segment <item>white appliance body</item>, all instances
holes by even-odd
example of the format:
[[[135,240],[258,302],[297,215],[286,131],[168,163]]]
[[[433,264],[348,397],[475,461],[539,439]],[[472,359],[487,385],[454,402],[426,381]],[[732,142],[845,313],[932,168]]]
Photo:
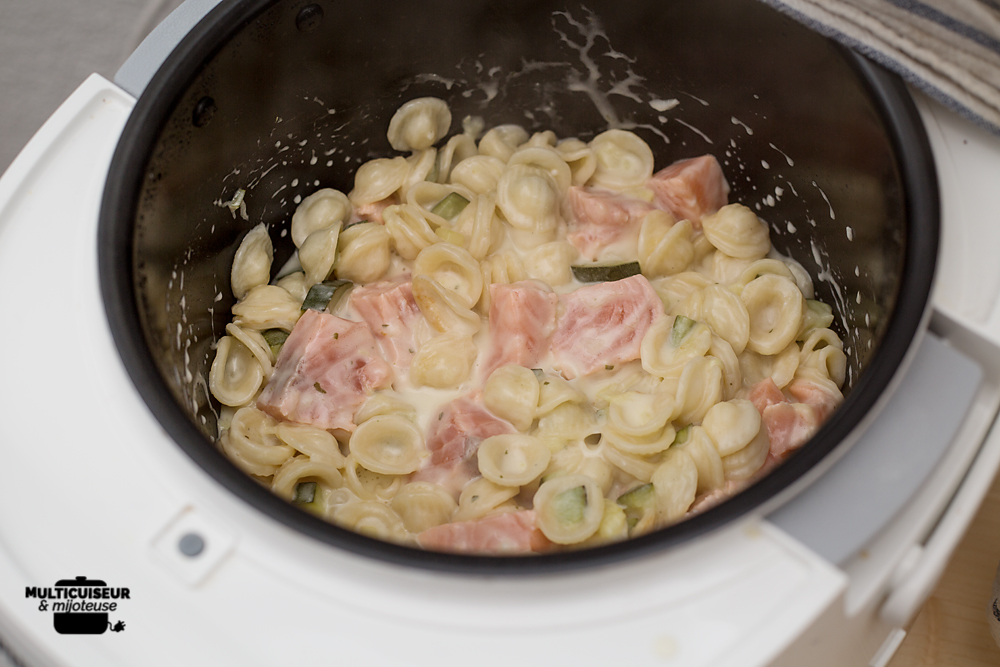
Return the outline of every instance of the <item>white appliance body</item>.
[[[0,385],[0,453],[6,474],[0,489],[0,639],[27,665],[283,665],[307,662],[401,665],[617,664],[678,666],[885,665],[907,625],[931,590],[1000,466],[1000,434],[989,432],[1000,404],[1000,267],[989,251],[1000,246],[1000,141],[923,98],[918,100],[936,159],[943,200],[943,243],[928,335],[915,342],[891,396],[857,431],[855,446],[802,483],[809,486],[777,511],[768,507],[682,547],[608,567],[565,574],[525,577],[448,575],[370,561],[314,541],[271,520],[218,485],[172,442],[144,405],[118,357],[100,297],[96,247],[98,210],[111,157],[135,99],[119,87],[94,74],[48,121],[0,181],[0,307],[7,328],[8,358]],[[54,630],[54,609],[27,590],[78,576],[100,579],[130,594],[108,613],[109,631],[92,635],[60,634]],[[190,534],[201,540],[201,550],[191,549]]]

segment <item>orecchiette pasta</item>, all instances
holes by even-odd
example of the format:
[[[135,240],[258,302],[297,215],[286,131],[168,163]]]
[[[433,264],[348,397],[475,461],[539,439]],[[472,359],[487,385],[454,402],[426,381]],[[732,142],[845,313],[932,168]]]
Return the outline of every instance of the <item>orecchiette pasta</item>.
[[[426,451],[424,447],[423,436],[412,421],[397,415],[377,415],[362,423],[352,435],[350,441],[351,454],[358,463],[368,470],[385,475],[406,475],[419,469]]]
[[[428,221],[429,213],[418,206],[407,204],[403,205],[392,205],[383,210],[383,216],[385,227],[390,233],[396,253],[405,259],[412,260],[426,247],[441,242],[441,238],[435,234]]]
[[[555,148],[570,168],[572,185],[584,185],[593,175],[597,167],[597,158],[592,149],[585,143],[577,139],[568,139],[558,143]]]
[[[235,407],[247,404],[257,393],[263,381],[264,373],[260,362],[248,347],[232,336],[225,336],[219,341],[213,363],[209,375],[209,386],[212,394],[221,404]]]
[[[739,358],[740,369],[745,381],[751,385],[757,384],[767,378],[771,379],[778,389],[782,389],[792,380],[800,362],[800,350],[797,344],[791,343],[784,350],[776,355],[760,355],[747,349]]]
[[[693,426],[688,429],[687,438],[675,444],[674,448],[686,452],[694,463],[698,472],[697,494],[706,494],[722,488],[726,481],[722,460],[713,441],[702,426]]]
[[[603,493],[594,480],[584,475],[565,475],[544,482],[535,494],[534,503],[539,528],[549,540],[558,544],[571,544],[580,542],[588,538],[596,532],[604,515]]]
[[[548,466],[551,455],[550,451],[542,440],[533,436],[517,434],[506,434],[489,437],[481,442],[477,453],[479,470],[483,477],[498,485],[522,487],[538,478]]]
[[[424,316],[433,328],[440,332],[472,335],[481,327],[481,321],[478,315],[472,311],[467,294],[457,294],[447,289],[431,277],[419,275],[413,278],[413,295]]]
[[[572,264],[579,256],[579,252],[572,244],[562,241],[555,241],[543,244],[528,252],[525,257],[525,271],[529,278],[543,281],[553,287],[565,285],[573,280]]]
[[[654,210],[644,217],[640,231],[638,242],[638,258],[643,274],[650,278],[673,275],[684,272],[694,257],[694,248],[690,240],[692,235],[692,223],[686,220],[675,223],[671,214],[663,211]]]
[[[318,191],[303,199],[292,216],[291,229],[292,240],[296,247],[300,247],[309,235],[316,231],[333,226],[339,223],[344,224],[350,219],[353,209],[351,202],[342,192],[333,189],[327,188]]]
[[[557,151],[546,146],[529,146],[520,148],[513,153],[507,162],[507,166],[520,165],[534,166],[548,173],[556,184],[559,192],[564,194],[572,183],[572,176],[570,168]]]
[[[355,424],[359,425],[374,417],[381,415],[398,415],[416,422],[417,411],[415,407],[397,395],[390,392],[380,392],[369,398],[355,414],[353,420]]]
[[[410,166],[404,157],[380,158],[364,163],[358,170],[355,176],[355,187],[348,195],[350,202],[357,207],[383,200],[389,197],[403,186],[410,171]]]
[[[460,134],[452,137],[438,153],[437,157],[436,172],[429,180],[440,183],[448,182],[451,171],[457,164],[468,158],[478,155],[478,150],[472,137],[466,134]]]
[[[382,277],[388,271],[391,261],[390,245],[392,238],[385,226],[369,222],[364,222],[352,226],[341,233],[338,240],[339,252],[334,266],[338,278],[360,283],[374,282]]]
[[[702,219],[702,227],[706,238],[717,248],[728,256],[743,259],[756,259],[763,258],[770,248],[768,227],[748,208],[739,204],[732,204],[723,207],[717,212]]]
[[[535,375],[531,370],[515,364],[508,364],[497,369],[491,374],[485,384],[483,397],[484,405],[493,413],[509,421],[521,432],[527,431],[535,417],[535,411],[538,404],[540,391],[539,383]]]
[[[454,332],[448,332],[436,336],[419,347],[410,366],[410,377],[415,386],[425,386],[443,389],[458,387],[469,377],[478,353],[478,349],[470,336]]]
[[[484,155],[476,155],[465,159],[452,167],[449,178],[450,183],[463,187],[476,194],[486,194],[496,189],[499,180],[505,169],[505,163],[495,157]]]
[[[406,159],[408,166],[408,172],[399,190],[400,195],[404,200],[408,198],[408,195],[411,188],[420,184],[425,183],[434,170],[437,164],[437,151],[433,148],[428,148],[416,152]]]
[[[359,500],[355,502],[350,502],[336,508],[331,517],[335,523],[364,535],[378,539],[390,541],[400,541],[404,539],[406,534],[402,519],[388,506],[380,502]]]
[[[338,442],[329,432],[312,426],[287,422],[281,422],[276,426],[275,433],[279,440],[305,455],[314,461],[328,463],[339,470],[345,466],[345,459],[339,448]]]
[[[299,249],[299,260],[305,272],[306,281],[309,285],[324,281],[332,273],[337,254],[338,243],[341,226],[339,222],[331,226],[314,232],[307,237]]]
[[[231,270],[231,284],[234,296],[238,299],[242,299],[253,287],[267,284],[270,278],[270,270],[273,257],[273,247],[266,228],[263,224],[257,224],[243,239],[236,253]]]
[[[705,323],[716,334],[728,342],[732,347],[734,353],[739,354],[746,348],[750,333],[749,315],[746,307],[737,295],[721,285],[710,285],[693,293],[670,310],[672,314],[683,315],[693,320]]]
[[[226,325],[226,333],[241,342],[253,354],[260,364],[263,374],[265,380],[269,379],[273,371],[272,364],[274,360],[274,356],[269,346],[263,337],[258,331],[248,330],[244,330],[232,323]]]
[[[494,157],[506,164],[510,157],[517,148],[528,141],[529,135],[522,127],[515,125],[500,125],[489,130],[480,140],[478,148],[480,154]]]
[[[446,135],[451,124],[451,113],[446,103],[439,99],[427,97],[409,101],[398,109],[390,121],[387,135],[391,146],[397,151],[419,151],[429,148]]]
[[[648,373],[664,377],[679,375],[688,361],[704,356],[712,346],[712,331],[707,325],[682,317],[667,316],[659,319],[649,328],[641,343],[641,354],[642,366]]]
[[[419,253],[414,262],[414,275],[426,277],[435,281],[449,293],[455,295],[464,307],[471,308],[478,302],[482,292],[482,277],[479,266],[475,259],[467,250],[448,243],[442,243],[430,246]]]
[[[596,136],[589,144],[596,158],[596,169],[589,181],[595,185],[615,189],[625,189],[643,184],[652,175],[654,163],[652,151],[644,141],[632,132],[621,130],[610,130]]]
[[[535,234],[543,234],[554,231],[559,221],[559,187],[548,171],[535,166],[522,164],[506,167],[497,184],[497,203],[507,221],[516,229]]]
[[[263,477],[273,475],[277,469],[294,455],[295,450],[282,442],[275,436],[276,421],[256,408],[244,407],[237,411],[232,420],[227,436],[223,441],[224,450],[233,462],[246,472]]]
[[[286,289],[272,285],[263,285],[254,288],[239,302],[233,306],[234,323],[241,328],[260,331],[277,328],[290,332],[301,315],[301,302],[296,300]]]
[[[458,503],[458,509],[454,517],[455,521],[467,521],[481,518],[518,494],[519,489],[515,486],[499,485],[485,478],[481,477],[472,481],[462,490]]]
[[[813,281],[800,264],[771,249],[768,226],[744,205],[727,203],[729,188],[715,157],[685,157],[655,174],[652,148],[633,132],[609,129],[587,142],[508,124],[484,131],[482,119],[464,118],[461,133],[444,140],[453,119],[443,101],[424,97],[404,104],[391,119],[386,138],[403,156],[373,158],[358,167],[349,196],[327,187],[305,198],[287,222],[267,222],[291,256],[271,280],[274,250],[268,228],[259,224],[242,239],[229,273],[236,302],[208,374],[208,387],[218,407],[219,448],[237,466],[289,502],[338,525],[378,539],[444,551],[501,554],[587,548],[648,533],[699,512],[750,484],[802,446],[842,400],[848,362],[833,308],[813,299]]]
[[[340,488],[344,483],[343,477],[337,467],[327,460],[315,460],[307,456],[297,456],[286,461],[274,474],[271,484],[271,490],[278,495],[292,501],[298,483],[305,479],[318,479],[330,489]]]
[[[396,475],[388,475],[372,471],[361,464],[352,453],[346,457],[344,469],[344,477],[347,487],[359,498],[363,500],[376,500],[388,503],[399,491],[405,483],[405,477]]]
[[[416,534],[435,526],[447,523],[451,520],[458,508],[456,501],[438,485],[427,482],[412,482],[402,487],[390,503],[391,508],[400,516],[407,531]]]
[[[805,305],[803,295],[791,280],[771,274],[767,274],[754,279],[743,288],[741,297],[749,316],[749,334],[747,346],[751,351],[765,355],[777,354],[794,341],[801,327]]]
[[[695,500],[698,483],[698,468],[689,454],[684,449],[671,449],[664,455],[664,459],[653,474],[651,479],[655,493],[656,515],[660,521],[669,523],[677,520],[685,514]]]

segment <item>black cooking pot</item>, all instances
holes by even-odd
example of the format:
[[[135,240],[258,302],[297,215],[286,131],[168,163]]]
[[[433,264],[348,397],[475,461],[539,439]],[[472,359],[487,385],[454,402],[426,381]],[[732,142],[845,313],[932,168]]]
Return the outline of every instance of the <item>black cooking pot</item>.
[[[166,60],[139,99],[116,151],[106,186],[100,218],[100,268],[103,294],[115,341],[131,377],[154,414],[182,449],[229,490],[277,520],[331,545],[394,562],[465,572],[535,572],[605,563],[688,540],[770,501],[832,453],[876,404],[922,325],[936,260],[939,219],[938,195],[930,150],[913,103],[899,78],[753,0],[591,0],[585,7],[556,0],[429,0],[420,2],[225,0],[194,28]],[[287,232],[296,202],[321,186],[348,191],[359,163],[392,153],[384,130],[399,104],[422,95],[444,98],[452,108],[455,132],[466,115],[481,116],[487,127],[510,122],[587,140],[616,121],[632,128],[652,146],[658,166],[708,152],[720,159],[732,187],[730,201],[746,203],[770,224],[773,245],[812,272],[819,298],[832,305],[850,360],[845,402],[804,447],[763,480],[713,509],[673,526],[630,541],[592,549],[520,558],[440,554],[382,542],[331,525],[288,504],[238,470],[213,444],[217,421],[205,378],[234,302],[229,285],[230,265],[243,234],[259,221],[269,224],[278,268],[295,249]],[[220,206],[245,188],[249,222]]]

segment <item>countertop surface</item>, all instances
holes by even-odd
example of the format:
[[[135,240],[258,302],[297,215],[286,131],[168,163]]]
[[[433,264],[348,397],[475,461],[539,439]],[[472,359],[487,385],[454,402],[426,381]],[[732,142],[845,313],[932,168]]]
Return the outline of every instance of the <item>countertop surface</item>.
[[[906,637],[887,667],[995,667],[1000,665],[1000,649],[994,641],[988,626],[987,609],[1000,557],[1000,475],[994,481],[980,509],[956,550],[940,582],[913,622]]]

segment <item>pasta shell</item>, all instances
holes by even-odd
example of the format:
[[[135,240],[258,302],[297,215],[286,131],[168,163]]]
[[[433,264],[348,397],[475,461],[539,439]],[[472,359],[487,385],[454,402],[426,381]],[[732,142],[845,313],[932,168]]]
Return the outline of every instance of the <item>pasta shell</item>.
[[[452,119],[451,113],[446,103],[438,98],[426,97],[412,100],[401,106],[390,120],[387,137],[391,146],[397,151],[417,151],[429,148],[446,135],[451,125]]]
[[[740,204],[730,204],[723,207],[717,212],[702,218],[701,223],[704,234],[714,247],[731,257],[746,259],[756,259],[763,258],[770,248],[769,233],[768,227],[748,208]]]
[[[499,125],[488,131],[480,140],[478,148],[480,154],[494,157],[506,163],[517,148],[528,141],[529,135],[523,128],[517,125]]]
[[[353,209],[351,202],[342,192],[329,188],[325,188],[314,193],[305,198],[297,207],[293,215],[291,225],[291,234],[294,245],[299,248],[307,237],[314,232],[334,225],[338,223],[345,223],[350,219]]]
[[[259,390],[264,378],[264,373],[260,363],[251,350],[233,336],[224,336],[219,342],[209,375],[209,385],[211,393],[220,403],[234,407],[244,405],[250,402]]]
[[[351,436],[350,443],[351,454],[357,462],[368,470],[385,475],[406,475],[419,469],[427,453],[424,444],[422,435],[412,421],[397,415],[377,415],[363,422]]]
[[[641,185],[652,176],[654,163],[652,151],[644,141],[632,132],[613,129],[598,135],[591,141],[589,146],[596,157],[596,168],[589,182],[594,185],[614,189],[625,189]]]
[[[477,452],[478,466],[483,477],[499,485],[519,487],[528,484],[539,477],[548,466],[551,454],[547,446],[538,438],[526,435],[514,434],[504,434],[487,438],[481,442]]]
[[[604,500],[602,491],[595,481],[585,475],[566,475],[545,481],[539,488],[534,498],[537,526],[549,540],[558,544],[572,544],[581,542],[594,534],[599,527],[604,514]]]
[[[273,257],[273,247],[266,228],[262,222],[256,226],[243,238],[234,258],[231,271],[231,284],[234,296],[238,299],[242,299],[254,287],[267,284],[270,279],[270,270]]]
[[[508,364],[493,371],[487,380],[483,390],[483,401],[485,406],[496,415],[511,422],[520,432],[526,432],[530,427],[535,417],[535,411],[539,398],[539,383],[533,371],[516,364]]]

